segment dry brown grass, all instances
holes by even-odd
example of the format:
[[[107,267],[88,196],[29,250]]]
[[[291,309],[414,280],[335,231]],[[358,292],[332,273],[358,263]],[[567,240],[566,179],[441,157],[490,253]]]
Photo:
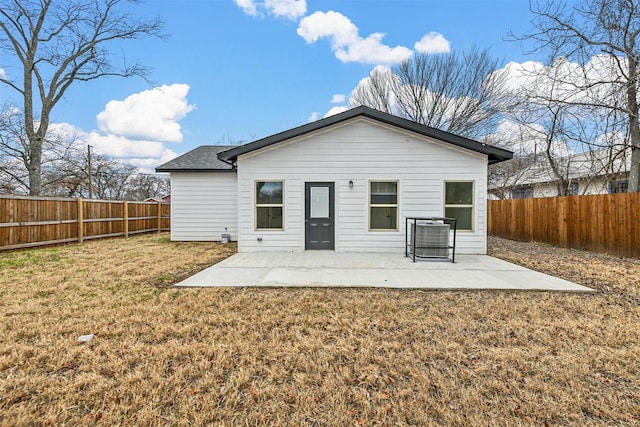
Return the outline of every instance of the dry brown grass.
[[[0,254],[0,425],[203,425],[637,425],[640,421],[640,308],[638,301],[640,262],[528,244],[491,240],[495,254],[541,269],[552,269],[556,274],[603,290],[595,295],[536,292],[407,291],[370,289],[176,289],[167,285],[228,255],[235,248],[211,243],[170,243],[166,234]],[[77,344],[78,335],[94,332],[95,338],[86,345]]]

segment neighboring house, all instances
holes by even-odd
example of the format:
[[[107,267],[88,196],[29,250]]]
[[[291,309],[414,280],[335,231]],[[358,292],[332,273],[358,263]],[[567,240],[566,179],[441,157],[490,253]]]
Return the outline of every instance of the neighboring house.
[[[166,203],[170,203],[171,201],[171,195],[166,195],[162,197],[151,197],[144,200],[146,202],[153,202]]]
[[[344,252],[404,252],[405,232],[405,217],[453,216],[458,218],[457,253],[486,254],[486,219],[487,165],[512,158],[511,152],[428,127],[365,107],[357,108],[240,146],[202,146],[158,167],[157,171],[171,173],[172,205],[171,240],[220,240],[225,230],[237,241],[239,252],[268,251],[300,251],[312,249],[326,249]]]
[[[490,174],[489,193],[489,199],[507,199],[553,197],[563,194],[572,195],[605,194],[626,192],[628,181],[628,172],[630,165],[630,155],[628,151],[609,148],[605,148],[576,154],[555,159],[556,168],[562,179],[558,179],[547,158],[541,157],[528,164],[522,159],[515,159],[497,166]],[[565,192],[561,191],[564,186]]]

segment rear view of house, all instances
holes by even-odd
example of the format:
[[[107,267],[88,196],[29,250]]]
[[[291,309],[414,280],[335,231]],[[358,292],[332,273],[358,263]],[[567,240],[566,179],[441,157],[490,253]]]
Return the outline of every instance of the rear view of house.
[[[237,147],[203,146],[158,167],[157,172],[171,172],[172,204],[172,240],[220,240],[222,233],[229,232],[241,252],[264,251],[298,251],[319,249],[343,252],[404,252],[405,217],[449,216],[458,219],[458,253],[486,254],[486,217],[487,165],[512,158],[511,152],[477,142],[364,107],[357,108]]]

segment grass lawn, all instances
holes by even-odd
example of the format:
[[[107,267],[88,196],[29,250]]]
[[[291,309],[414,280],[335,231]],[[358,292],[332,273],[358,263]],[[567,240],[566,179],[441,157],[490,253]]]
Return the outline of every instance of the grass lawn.
[[[170,243],[167,233],[0,254],[0,425],[289,425],[293,426],[406,425],[638,425],[640,421],[640,261],[491,238],[492,254],[600,290],[592,295],[547,292],[435,291],[364,289],[174,289],[171,284],[233,253],[235,246],[212,243]],[[78,344],[79,335],[96,334],[89,343]]]

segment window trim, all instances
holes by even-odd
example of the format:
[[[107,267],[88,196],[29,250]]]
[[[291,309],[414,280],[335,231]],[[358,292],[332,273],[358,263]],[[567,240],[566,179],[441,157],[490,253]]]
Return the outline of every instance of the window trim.
[[[254,200],[254,231],[284,231],[285,223],[285,212],[284,208],[285,202],[285,181],[281,179],[256,179],[253,184]],[[270,183],[268,182],[281,183],[282,185],[282,203],[278,204],[258,204],[258,195],[257,184],[260,183]],[[280,207],[282,210],[282,228],[258,228],[258,208],[260,207]]]
[[[614,179],[609,181],[608,186],[608,193],[611,194],[619,194],[626,193],[628,189],[628,178],[626,179]],[[620,190],[624,190],[625,191],[620,191]]]
[[[476,219],[475,220],[476,208],[476,189],[475,191],[476,184],[476,180],[443,180],[443,216],[447,217],[446,216],[446,210],[448,207],[455,208],[471,208],[471,229],[461,229],[459,225],[457,225],[457,231],[466,232],[475,232]],[[447,183],[454,183],[452,182],[468,183],[472,184],[472,204],[446,204],[446,191]]]
[[[533,185],[527,184],[525,185],[519,185],[513,188],[511,192],[511,199],[525,199],[534,197],[534,189]]]
[[[400,184],[399,180],[395,179],[373,179],[368,181],[367,207],[368,221],[368,232],[399,232],[400,200]],[[396,211],[396,221],[395,228],[381,229],[377,229],[371,228],[371,207],[385,207],[390,208],[395,207]],[[371,183],[396,183],[396,204],[371,204],[372,187]]]
[[[579,195],[579,182],[574,180],[570,180],[567,185],[566,190],[566,196],[574,196]],[[561,196],[561,185],[560,182],[557,186],[557,196]]]

